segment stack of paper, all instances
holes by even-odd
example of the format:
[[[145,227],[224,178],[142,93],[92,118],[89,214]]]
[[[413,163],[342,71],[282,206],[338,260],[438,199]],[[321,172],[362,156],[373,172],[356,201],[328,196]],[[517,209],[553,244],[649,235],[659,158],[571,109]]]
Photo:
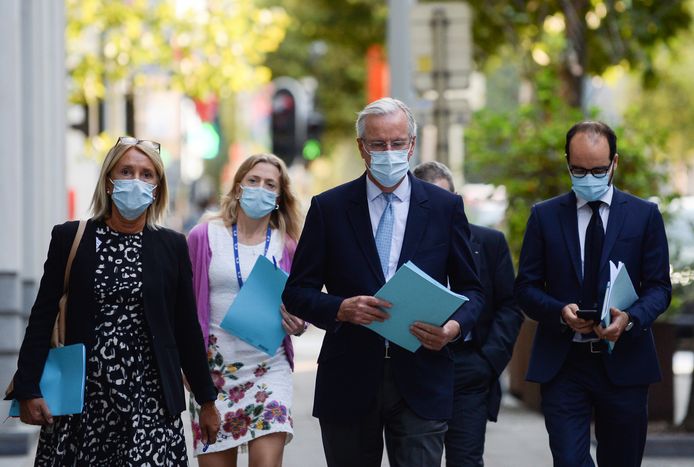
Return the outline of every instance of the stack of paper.
[[[393,307],[383,310],[390,314],[390,318],[382,322],[374,322],[365,326],[392,342],[412,352],[416,351],[422,345],[419,341],[410,331],[410,326],[416,321],[424,322],[438,326],[442,325],[456,310],[468,300],[465,296],[454,293],[421,270],[411,262],[406,262],[396,273],[374,296],[391,303]]]
[[[259,350],[271,356],[274,355],[286,334],[282,325],[282,319],[280,309],[282,292],[288,278],[287,274],[262,255],[257,260],[249,276],[219,326],[224,330],[238,337]]]
[[[621,261],[616,265],[610,260],[610,281],[607,283],[601,316],[602,326],[606,328],[611,324],[611,317],[610,308],[616,308],[623,311],[633,305],[639,297],[636,293],[626,267]],[[610,353],[614,346],[614,342],[607,341]]]
[[[40,382],[40,389],[44,399],[52,415],[57,416],[82,413],[84,401],[85,373],[85,346],[80,343],[66,346],[50,349]],[[20,417],[19,404],[16,399],[11,402],[9,417]]]

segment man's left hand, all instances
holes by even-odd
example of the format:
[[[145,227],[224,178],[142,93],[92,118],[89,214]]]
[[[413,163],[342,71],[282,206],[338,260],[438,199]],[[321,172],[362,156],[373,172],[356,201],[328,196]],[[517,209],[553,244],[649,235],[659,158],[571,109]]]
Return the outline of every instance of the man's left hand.
[[[415,322],[410,328],[411,332],[421,343],[423,347],[430,350],[439,351],[447,344],[459,336],[461,332],[459,322],[450,320],[442,326],[435,326],[430,324],[419,322]]]
[[[593,330],[601,339],[605,339],[612,342],[616,342],[624,331],[629,321],[628,315],[624,312],[616,308],[612,307],[610,310],[611,316],[611,324],[605,328],[599,323],[594,326]]]

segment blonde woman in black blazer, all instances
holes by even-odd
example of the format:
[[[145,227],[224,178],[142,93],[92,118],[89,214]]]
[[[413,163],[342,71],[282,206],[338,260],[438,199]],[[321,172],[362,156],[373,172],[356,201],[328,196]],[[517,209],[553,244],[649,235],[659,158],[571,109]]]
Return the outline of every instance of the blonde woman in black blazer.
[[[35,465],[187,465],[185,442],[180,414],[185,408],[181,371],[185,374],[196,400],[202,405],[201,426],[203,442],[214,443],[220,423],[214,404],[216,391],[208,371],[202,334],[197,320],[190,261],[185,236],[155,224],[166,210],[168,194],[158,143],[122,136],[105,157],[92,202],[93,218],[88,221],[72,267],[69,283],[69,301],[67,307],[66,344],[85,343],[87,359],[84,408],[81,414],[53,418],[42,397],[39,384],[57,311],[68,254],[77,230],[77,222],[69,222],[54,227],[42,279],[20,352],[13,392],[8,397],[19,399],[22,422],[43,425]]]

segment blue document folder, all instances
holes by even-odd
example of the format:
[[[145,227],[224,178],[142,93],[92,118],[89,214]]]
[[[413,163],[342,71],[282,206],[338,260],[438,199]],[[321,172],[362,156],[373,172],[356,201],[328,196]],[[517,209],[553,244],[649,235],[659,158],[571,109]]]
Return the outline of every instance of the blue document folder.
[[[280,311],[281,295],[288,278],[287,274],[265,257],[261,255],[257,260],[249,276],[220,324],[221,328],[245,341],[259,350],[271,356],[274,355],[286,334],[282,325],[282,319]]]
[[[639,297],[636,293],[626,267],[621,261],[616,265],[610,260],[610,280],[607,285],[603,305],[601,317],[602,327],[608,327],[611,322],[610,308],[613,307],[623,311],[633,305]],[[608,349],[611,353],[615,343],[608,341]]]
[[[44,399],[52,415],[57,416],[82,413],[84,401],[85,373],[85,348],[83,344],[74,344],[62,347],[54,348],[49,351],[40,383],[40,389]],[[13,400],[10,407],[9,416],[16,417],[20,416],[18,400]]]
[[[468,300],[465,296],[454,293],[428,275],[411,262],[407,261],[396,273],[374,296],[392,303],[392,308],[384,310],[390,314],[390,318],[381,323],[375,322],[365,326],[392,342],[414,353],[420,347],[421,343],[410,331],[410,326],[416,321],[424,322],[438,326],[442,325],[456,310]]]

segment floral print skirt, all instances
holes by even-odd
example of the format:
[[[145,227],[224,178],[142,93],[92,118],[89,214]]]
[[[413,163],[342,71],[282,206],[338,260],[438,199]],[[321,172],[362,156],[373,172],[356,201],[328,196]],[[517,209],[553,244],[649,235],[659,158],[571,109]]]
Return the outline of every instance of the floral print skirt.
[[[193,442],[195,456],[240,447],[245,448],[248,442],[260,436],[280,432],[287,433],[287,443],[293,438],[293,424],[291,414],[291,407],[293,394],[291,370],[281,345],[275,355],[271,357],[259,351],[237,338],[222,331],[209,336],[208,361],[213,380],[219,391],[216,406],[221,416],[221,426],[216,443],[206,448],[201,441],[201,433],[199,423],[200,408],[191,395],[189,406],[194,440]]]

